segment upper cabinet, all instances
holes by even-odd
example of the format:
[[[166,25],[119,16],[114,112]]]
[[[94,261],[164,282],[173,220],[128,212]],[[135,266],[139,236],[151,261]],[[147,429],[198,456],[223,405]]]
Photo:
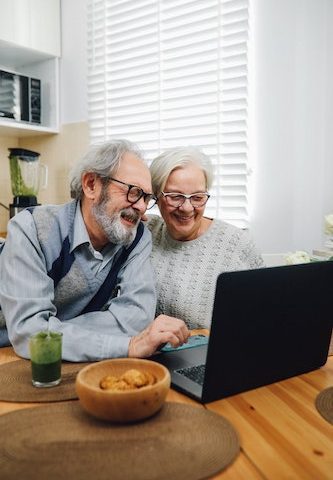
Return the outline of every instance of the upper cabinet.
[[[39,51],[52,56],[60,56],[60,0],[0,0],[0,36],[2,40],[14,45]]]
[[[0,135],[31,136],[40,134],[55,133],[59,132],[59,58],[61,54],[61,47],[60,0],[0,0],[0,69],[40,79],[41,83],[41,124],[37,125],[5,118],[0,118]]]

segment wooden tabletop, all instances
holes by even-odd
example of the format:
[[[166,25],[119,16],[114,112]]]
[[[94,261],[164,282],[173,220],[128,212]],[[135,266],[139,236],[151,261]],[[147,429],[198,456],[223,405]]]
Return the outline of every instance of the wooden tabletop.
[[[207,408],[229,419],[239,434],[242,448],[240,454],[232,465],[213,478],[225,480],[254,480],[261,479],[283,480],[333,480],[333,426],[321,417],[314,405],[315,398],[320,391],[333,385],[333,356],[330,356],[325,366],[313,372],[207,404],[204,406],[171,389],[166,400],[195,405],[199,408]],[[0,402],[0,414],[26,407],[36,407],[41,404]],[[19,359],[10,347],[0,348],[0,364]]]

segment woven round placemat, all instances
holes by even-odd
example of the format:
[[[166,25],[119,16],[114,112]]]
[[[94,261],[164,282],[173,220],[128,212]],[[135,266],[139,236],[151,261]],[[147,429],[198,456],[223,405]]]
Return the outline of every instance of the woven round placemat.
[[[324,418],[330,423],[333,424],[333,387],[329,387],[320,392],[316,398],[315,403],[315,405],[318,411],[322,416]]]
[[[76,375],[80,369],[84,367],[88,363],[62,363],[62,379],[60,384],[56,387],[44,388],[37,388],[32,386],[31,362],[27,360],[18,360],[4,364],[0,366],[0,401],[19,402],[51,402],[76,399],[77,395],[75,389],[75,383]]]
[[[238,436],[232,425],[223,417],[202,408],[184,404],[167,402],[154,417],[134,424],[118,425],[97,420],[85,413],[78,402],[67,402],[20,410],[0,416],[1,441],[0,446],[0,475],[2,480],[34,480],[38,479],[59,480],[77,479],[84,480],[154,480],[198,480],[210,477],[226,467],[236,458],[240,448]]]

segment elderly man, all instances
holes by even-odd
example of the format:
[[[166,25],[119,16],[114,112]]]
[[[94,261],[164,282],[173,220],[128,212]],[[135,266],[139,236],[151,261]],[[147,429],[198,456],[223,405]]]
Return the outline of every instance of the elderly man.
[[[0,257],[0,303],[7,327],[9,339],[18,355],[29,358],[28,339],[30,335],[48,327],[63,333],[63,359],[73,361],[99,360],[105,358],[128,356],[146,357],[152,354],[161,343],[170,342],[177,347],[186,341],[189,333],[183,321],[163,315],[153,321],[156,307],[156,298],[153,274],[150,262],[151,242],[150,233],[140,220],[145,212],[156,200],[152,192],[150,173],[136,145],[124,140],[114,140],[92,148],[72,171],[71,186],[71,195],[74,200],[67,204],[55,206],[41,206],[19,212],[9,223],[7,238]]]

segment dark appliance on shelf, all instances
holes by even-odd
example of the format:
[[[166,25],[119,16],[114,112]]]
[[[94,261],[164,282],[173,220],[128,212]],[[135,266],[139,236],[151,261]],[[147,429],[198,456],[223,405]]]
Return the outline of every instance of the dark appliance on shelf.
[[[5,118],[28,123],[39,124],[41,123],[41,81],[38,79],[8,71],[0,70],[0,118]]]

